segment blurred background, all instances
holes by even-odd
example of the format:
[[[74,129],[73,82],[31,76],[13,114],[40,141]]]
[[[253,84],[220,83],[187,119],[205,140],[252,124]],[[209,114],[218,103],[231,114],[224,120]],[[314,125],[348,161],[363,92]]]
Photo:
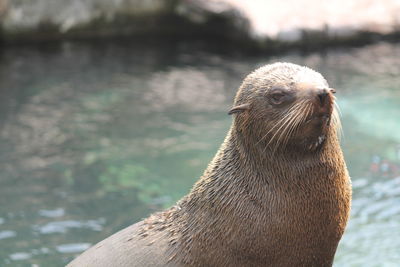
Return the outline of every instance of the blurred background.
[[[400,266],[400,118],[400,2],[393,0],[347,0],[327,1],[307,0],[269,1],[209,0],[0,0],[0,266],[62,266],[91,245],[158,210],[168,207],[189,191],[190,187],[200,176],[223,140],[232,120],[227,114],[242,79],[255,68],[277,61],[286,61],[308,66],[322,73],[337,92],[344,132],[342,143],[354,190],[351,219],[336,255],[335,266]]]

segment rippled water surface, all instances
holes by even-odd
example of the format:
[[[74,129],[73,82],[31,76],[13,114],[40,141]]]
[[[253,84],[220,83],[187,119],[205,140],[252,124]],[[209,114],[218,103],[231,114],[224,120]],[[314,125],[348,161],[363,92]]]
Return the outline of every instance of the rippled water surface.
[[[227,113],[240,82],[249,72],[261,65],[277,61],[288,61],[309,66],[321,72],[337,90],[338,103],[341,107],[344,132],[343,147],[353,182],[354,194],[351,220],[336,255],[335,266],[399,266],[400,259],[400,47],[396,44],[377,44],[362,48],[342,49],[303,55],[293,54],[278,56],[243,56],[219,47],[212,47],[195,43],[163,44],[162,49],[154,44],[139,46],[131,43],[97,44],[65,44],[51,46],[6,48],[0,56],[0,266],[61,266],[94,243],[155,211],[169,206],[186,193],[202,172],[222,141],[231,122]]]

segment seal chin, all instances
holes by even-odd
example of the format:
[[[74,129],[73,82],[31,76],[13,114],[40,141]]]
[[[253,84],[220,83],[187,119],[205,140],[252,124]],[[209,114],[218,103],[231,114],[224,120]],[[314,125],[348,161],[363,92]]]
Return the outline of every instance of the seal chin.
[[[326,139],[326,135],[325,134],[321,134],[323,135],[318,136],[317,140],[310,144],[308,148],[311,150],[314,150],[322,146],[324,143]]]
[[[324,143],[327,138],[327,134],[331,123],[331,118],[330,114],[318,114],[313,116],[306,121],[305,126],[303,133],[304,142],[302,142],[307,150],[313,151],[323,146]]]
[[[308,137],[306,138],[301,142],[302,148],[303,149],[307,151],[311,152],[315,151],[323,146],[327,138],[328,137],[324,134],[321,134],[316,137]]]

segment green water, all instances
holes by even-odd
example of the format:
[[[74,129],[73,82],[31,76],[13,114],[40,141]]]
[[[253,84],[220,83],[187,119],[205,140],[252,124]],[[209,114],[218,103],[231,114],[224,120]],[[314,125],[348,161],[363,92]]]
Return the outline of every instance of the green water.
[[[400,259],[400,177],[400,148],[400,47],[396,44],[377,44],[363,48],[341,49],[302,55],[296,53],[279,56],[245,56],[218,46],[194,43],[163,44],[162,48],[154,44],[113,43],[83,44],[66,43],[46,46],[6,48],[0,55],[0,266],[62,266],[89,246],[156,210],[169,206],[186,193],[203,171],[223,140],[232,119],[227,114],[240,81],[251,71],[259,66],[276,61],[287,61],[309,66],[321,72],[337,91],[338,102],[341,107],[344,134],[342,141],[347,162],[354,186],[352,217],[336,255],[335,266],[398,266]]]

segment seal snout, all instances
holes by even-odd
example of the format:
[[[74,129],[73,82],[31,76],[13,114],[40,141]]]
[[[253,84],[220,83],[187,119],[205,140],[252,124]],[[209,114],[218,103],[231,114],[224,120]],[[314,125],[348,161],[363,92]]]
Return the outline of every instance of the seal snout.
[[[321,89],[318,89],[317,94],[317,96],[319,100],[321,106],[324,106],[326,102],[328,97],[329,97],[329,91],[325,88]]]
[[[333,94],[332,89],[324,87],[309,87],[308,92],[309,92],[308,96],[312,103],[313,108],[311,113],[306,121],[307,124],[311,126],[315,129],[322,130],[326,129],[330,126],[334,103],[334,98]]]
[[[315,114],[316,116],[322,119],[327,119],[331,116],[334,98],[330,89],[326,88],[316,88],[315,90],[314,88],[315,101],[314,99]]]

